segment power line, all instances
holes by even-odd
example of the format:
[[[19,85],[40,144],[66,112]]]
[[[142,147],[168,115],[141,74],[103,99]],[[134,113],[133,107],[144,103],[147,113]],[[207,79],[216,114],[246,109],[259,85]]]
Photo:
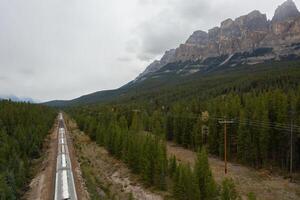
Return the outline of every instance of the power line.
[[[283,127],[283,126],[269,125],[265,123],[261,122],[261,123],[258,122],[254,122],[250,120],[243,120],[237,119],[236,122],[238,123],[254,126],[254,127],[267,128],[278,130],[287,131],[289,132],[291,128],[296,128],[298,127],[293,125],[292,127],[287,125]],[[297,129],[294,131],[299,132],[300,132],[299,127],[297,131]]]
[[[248,124],[257,127],[269,128],[279,130],[289,131],[291,128],[291,126],[290,125],[282,124],[283,123],[269,122],[261,121],[246,119],[242,120],[237,118],[232,118],[236,121],[233,123],[237,123],[239,122],[243,124]],[[172,115],[172,117],[179,118],[186,118],[195,119],[199,118],[199,116],[188,114],[191,116],[180,116]],[[212,119],[218,121],[224,118],[222,117],[217,117],[209,116],[209,119]],[[293,128],[298,129],[300,129],[300,126],[294,125],[293,123]],[[300,132],[300,130],[296,130],[294,131]]]

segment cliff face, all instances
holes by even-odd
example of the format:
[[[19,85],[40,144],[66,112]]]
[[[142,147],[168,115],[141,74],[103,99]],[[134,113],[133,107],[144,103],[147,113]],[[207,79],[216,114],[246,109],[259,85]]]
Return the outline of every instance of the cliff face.
[[[167,51],[160,61],[156,61],[147,67],[147,68],[141,75],[143,76],[148,73],[157,71],[166,64],[171,62],[193,60],[204,60],[210,57],[215,57],[227,55],[229,57],[237,53],[250,52],[250,53],[260,48],[268,48],[273,50],[263,57],[257,60],[263,61],[267,59],[280,59],[281,56],[292,54],[300,55],[299,48],[295,49],[295,44],[300,43],[300,14],[296,6],[292,0],[288,0],[276,9],[275,14],[271,21],[267,19],[266,15],[256,10],[246,15],[239,17],[234,20],[230,19],[223,21],[219,27],[212,28],[208,32],[200,31],[195,31],[188,39],[185,43],[180,45],[176,50]]]
[[[175,61],[190,60],[197,60],[217,56],[233,54],[239,52],[252,51],[258,48],[270,47],[278,50],[274,53],[280,54],[284,49],[283,45],[290,45],[294,43],[300,42],[299,38],[300,34],[299,30],[300,28],[300,18],[299,13],[294,3],[289,0],[277,8],[272,21],[268,21],[266,15],[262,14],[258,11],[254,11],[246,15],[239,17],[234,20],[228,19],[222,22],[220,27],[216,27],[208,31],[208,33],[201,31],[201,35],[197,34],[200,31],[196,31],[185,44],[181,44],[176,50],[175,55]]]
[[[195,32],[185,44],[181,44],[176,50],[176,61],[185,60],[195,60],[222,55],[229,54],[236,52],[243,51],[247,51],[255,48],[259,46],[259,42],[268,34],[269,27],[269,23],[267,20],[266,15],[262,14],[258,11],[254,11],[246,15],[240,17],[233,21],[232,19],[228,19],[222,22],[220,27],[216,27],[209,30],[207,34],[205,32],[201,34],[201,38],[197,37],[198,30]]]

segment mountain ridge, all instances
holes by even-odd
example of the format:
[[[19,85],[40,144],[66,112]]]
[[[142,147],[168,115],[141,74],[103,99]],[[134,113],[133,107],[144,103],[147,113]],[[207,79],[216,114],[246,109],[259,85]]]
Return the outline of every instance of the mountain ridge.
[[[251,52],[259,48],[273,48],[272,52],[267,57],[258,59],[256,63],[272,59],[280,59],[280,56],[287,55],[292,51],[298,55],[300,55],[299,51],[296,52],[293,44],[300,43],[300,14],[295,4],[292,0],[288,0],[279,6],[278,6],[272,19],[273,20],[268,20],[265,14],[260,13],[260,11],[255,10],[245,15],[238,17],[234,20],[229,18],[221,22],[220,27],[214,27],[206,32],[201,30],[196,31],[188,38],[184,44],[180,44],[175,50],[167,51],[160,60],[156,60],[147,67],[144,72],[137,77],[137,80],[143,80],[145,76],[158,70],[167,63],[190,60],[204,60],[210,57],[215,57],[227,55],[227,59],[235,53]],[[161,64],[161,60],[163,60],[164,65]]]
[[[41,101],[32,98],[30,97],[22,97],[14,95],[0,95],[0,101],[1,99],[6,100],[10,100],[14,102],[25,102],[34,103],[38,103]]]

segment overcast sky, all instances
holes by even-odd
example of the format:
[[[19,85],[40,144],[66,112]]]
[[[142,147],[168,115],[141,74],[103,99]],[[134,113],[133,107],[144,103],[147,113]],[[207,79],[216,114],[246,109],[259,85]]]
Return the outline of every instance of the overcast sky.
[[[268,19],[273,17],[274,9],[285,0],[150,0],[0,0],[0,95],[7,95],[11,94],[29,97],[43,101],[57,99],[71,99],[89,93],[101,90],[118,88],[136,77],[151,61],[160,57],[166,49],[174,48],[185,41],[194,30],[207,30],[215,26],[219,26],[220,22],[228,18],[235,18],[241,15],[246,14],[255,9],[267,14]],[[299,8],[300,0],[294,0]]]

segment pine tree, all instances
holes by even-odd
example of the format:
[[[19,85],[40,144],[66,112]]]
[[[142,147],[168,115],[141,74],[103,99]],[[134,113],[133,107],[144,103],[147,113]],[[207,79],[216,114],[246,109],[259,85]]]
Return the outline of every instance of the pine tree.
[[[101,145],[102,147],[104,144],[104,133],[103,126],[100,124],[98,124],[96,131],[96,140],[97,144]]]
[[[128,199],[129,200],[134,200],[133,194],[131,193],[130,192]]]
[[[142,158],[142,174],[145,181],[148,185],[150,185],[154,184],[155,168],[155,161],[156,157],[155,156],[155,152],[156,150],[152,140],[150,139],[151,140],[146,140],[144,144],[143,145],[143,154],[144,156]]]
[[[173,180],[173,191],[172,191],[175,198],[176,199],[186,199],[185,196],[184,186],[182,180],[183,173],[182,170],[182,164],[179,164],[176,168],[175,175],[174,173]]]
[[[262,126],[259,131],[259,142],[260,154],[260,158],[261,160],[259,161],[261,166],[266,166],[268,162],[269,152],[269,146],[270,142],[269,142],[271,138],[270,139],[269,131],[270,131],[268,127],[266,126]],[[262,121],[267,124],[269,123],[268,115],[268,111],[265,109],[263,109],[262,112],[261,117],[261,121]]]
[[[239,197],[237,191],[236,191],[234,183],[232,179],[229,179],[225,178],[222,182],[222,183],[221,200],[234,200],[239,199]]]
[[[173,135],[174,130],[173,123],[173,119],[170,114],[167,115],[166,124],[166,139],[170,141],[172,141],[174,138],[174,133]]]
[[[122,135],[121,130],[119,126],[117,124],[116,126],[115,133],[114,142],[113,146],[114,152],[117,158],[121,158],[122,154],[123,144],[123,133]]]
[[[200,117],[197,119],[197,123],[194,125],[192,135],[193,136],[192,139],[192,146],[194,150],[196,150],[201,149],[203,144],[202,131],[202,125],[203,123],[201,117]]]
[[[166,122],[163,117],[161,113],[162,112],[156,111],[155,110],[151,118],[151,130],[153,134],[163,139],[167,138],[166,137]]]
[[[197,181],[189,165],[187,165],[179,164],[174,175],[173,181],[174,181],[173,189],[173,193],[175,198],[181,200],[195,200],[200,199],[200,193],[198,189],[197,190],[198,186]]]
[[[127,132],[128,130],[128,124],[126,118],[123,116],[121,116],[119,120],[119,125],[122,132]]]
[[[242,110],[240,112],[239,122],[240,121],[238,129],[238,136],[237,153],[238,159],[244,163],[248,163],[249,161],[249,153],[251,150],[250,146],[251,142],[250,136],[249,129],[247,126],[245,114],[245,112],[246,111]]]
[[[256,197],[254,193],[252,192],[251,192],[247,194],[247,199],[250,200],[256,200]]]
[[[91,138],[91,139],[95,140],[96,138],[97,123],[95,119],[92,118],[90,122],[89,121],[88,129],[87,133],[88,131],[88,133]]]
[[[163,138],[164,138],[164,133],[162,125],[160,121],[158,120],[154,120],[153,122],[152,133],[157,136]]]
[[[142,122],[140,118],[139,117],[138,111],[137,113],[136,111],[133,113],[132,120],[130,128],[130,131],[134,132],[138,132],[142,130],[143,128]]]
[[[213,178],[212,173],[209,166],[207,154],[205,148],[202,148],[200,152],[198,152],[194,171],[198,186],[198,190],[200,193],[202,199],[208,199],[206,200],[215,199],[217,195],[217,189],[216,184]]]
[[[173,154],[173,156],[169,158],[168,165],[169,173],[170,177],[173,177],[174,173],[176,172],[177,164],[176,158]]]
[[[166,151],[166,147],[165,143],[162,142],[157,140],[156,138],[155,145],[155,146],[159,148],[156,149],[156,155],[155,174],[155,184],[161,189],[165,189],[166,187],[167,165],[168,167]]]
[[[191,139],[192,125],[190,116],[188,114],[184,114],[182,120],[182,133],[181,135],[182,139],[181,137],[182,145],[185,147],[189,147],[191,143]]]

